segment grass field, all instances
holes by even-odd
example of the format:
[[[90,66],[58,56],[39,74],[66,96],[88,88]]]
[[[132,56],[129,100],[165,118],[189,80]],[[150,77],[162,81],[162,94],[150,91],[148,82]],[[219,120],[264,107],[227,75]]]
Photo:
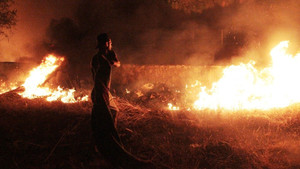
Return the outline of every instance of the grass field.
[[[276,109],[268,111],[239,111],[235,112],[213,111],[206,110],[194,112],[184,111],[169,111],[149,108],[118,97],[117,101],[120,111],[118,117],[118,130],[126,149],[141,158],[150,159],[155,163],[177,169],[212,168],[285,168],[295,169],[300,167],[300,107],[296,105],[283,109]],[[71,169],[108,168],[107,164],[99,154],[95,153],[91,133],[90,121],[91,103],[87,102],[71,104],[64,104],[60,102],[47,102],[42,99],[25,99],[14,93],[5,93],[0,96],[0,166],[4,169],[16,168],[43,169]]]

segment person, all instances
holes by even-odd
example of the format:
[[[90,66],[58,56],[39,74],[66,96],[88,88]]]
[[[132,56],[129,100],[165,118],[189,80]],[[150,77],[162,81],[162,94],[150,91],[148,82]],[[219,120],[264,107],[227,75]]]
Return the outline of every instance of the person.
[[[91,69],[94,83],[94,87],[91,94],[93,105],[91,119],[92,130],[96,145],[97,150],[116,168],[120,167],[125,168],[155,168],[150,161],[140,160],[142,159],[137,158],[124,149],[123,145],[117,132],[115,124],[116,113],[118,112],[118,108],[115,105],[111,96],[110,91],[111,78],[112,66],[119,67],[121,64],[112,48],[112,42],[106,33],[103,33],[97,36],[97,43],[98,53],[91,59]]]
[[[109,90],[110,90],[111,80],[111,74],[112,70],[111,66],[120,67],[121,64],[112,48],[112,42],[111,40],[106,33],[102,33],[104,34],[100,34],[97,38],[97,47],[99,50],[97,54],[92,58],[91,65],[91,69],[94,82],[94,87],[91,94],[94,105],[97,104],[102,103],[102,100],[103,101],[107,104],[109,109],[110,109],[113,119],[115,122],[116,113],[119,111],[115,103]]]

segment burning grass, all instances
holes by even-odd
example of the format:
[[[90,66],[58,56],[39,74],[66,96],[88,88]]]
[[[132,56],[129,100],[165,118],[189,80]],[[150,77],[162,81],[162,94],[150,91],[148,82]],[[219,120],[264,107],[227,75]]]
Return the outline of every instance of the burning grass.
[[[116,98],[120,111],[118,118],[118,129],[122,140],[129,151],[142,158],[152,159],[154,163],[176,168],[277,168],[300,168],[300,151],[299,147],[300,141],[300,120],[299,105],[291,106],[285,109],[275,109],[268,111],[241,111],[231,112],[202,110],[197,112],[183,111],[166,111],[149,108],[138,105],[121,98]],[[91,102],[85,102],[66,104],[59,102],[48,102],[43,99],[26,99],[12,92],[0,95],[0,121],[1,153],[0,163],[3,168],[47,168],[108,168],[101,156],[94,152],[90,126],[90,118]]]

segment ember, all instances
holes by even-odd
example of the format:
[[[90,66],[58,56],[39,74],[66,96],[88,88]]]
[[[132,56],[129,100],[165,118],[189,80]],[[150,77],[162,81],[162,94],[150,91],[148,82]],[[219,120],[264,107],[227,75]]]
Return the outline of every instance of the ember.
[[[2,94],[15,89],[18,87],[17,83],[12,83],[12,82],[8,84],[6,82],[2,81],[0,81],[0,94]]]
[[[168,103],[168,106],[169,110],[180,110],[180,108],[175,106],[171,103]]]

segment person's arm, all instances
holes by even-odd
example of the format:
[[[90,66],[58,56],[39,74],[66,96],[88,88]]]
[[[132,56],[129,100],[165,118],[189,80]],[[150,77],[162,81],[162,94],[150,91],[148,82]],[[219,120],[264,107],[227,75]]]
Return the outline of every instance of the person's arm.
[[[120,61],[118,60],[117,56],[114,51],[110,51],[109,56],[109,58],[110,64],[116,67],[120,67],[121,65]]]

